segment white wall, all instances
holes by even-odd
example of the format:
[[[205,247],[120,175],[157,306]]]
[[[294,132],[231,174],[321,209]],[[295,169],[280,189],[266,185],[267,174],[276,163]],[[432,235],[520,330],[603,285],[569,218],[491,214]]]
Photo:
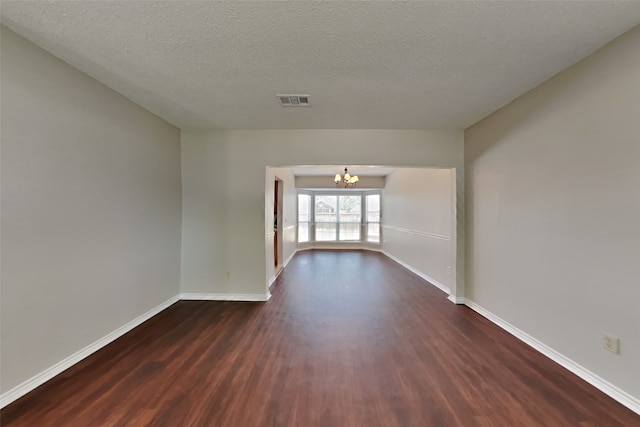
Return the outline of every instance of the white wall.
[[[181,208],[179,130],[3,27],[1,35],[1,75],[2,213],[1,332],[1,389],[4,393],[176,295],[179,290],[179,271]]]
[[[428,167],[457,167],[459,180],[463,175],[463,131],[381,130],[243,130],[211,131],[182,130],[183,201],[183,225],[181,284],[182,291],[195,293],[266,294],[265,269],[265,206],[265,166],[275,166],[346,164]]]
[[[640,29],[636,28],[579,63],[556,76],[465,131],[465,154],[467,165],[467,296],[476,303],[629,394],[640,397],[640,222]],[[609,353],[601,349],[601,335],[605,332],[621,338],[621,355]]]
[[[382,199],[383,251],[410,266],[422,276],[448,293],[450,286],[450,277],[448,269],[451,263],[452,251],[451,239],[452,235],[452,204],[454,200],[452,196],[453,175],[451,169],[430,169],[398,168],[387,177]]]

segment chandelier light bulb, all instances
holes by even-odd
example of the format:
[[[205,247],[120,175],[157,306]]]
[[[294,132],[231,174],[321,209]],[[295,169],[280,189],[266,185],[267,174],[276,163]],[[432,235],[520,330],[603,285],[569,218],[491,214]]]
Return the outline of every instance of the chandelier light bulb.
[[[345,188],[350,188],[355,187],[360,178],[356,175],[351,176],[348,172],[348,170],[345,166],[344,175],[336,174],[334,180],[337,187],[343,186]]]

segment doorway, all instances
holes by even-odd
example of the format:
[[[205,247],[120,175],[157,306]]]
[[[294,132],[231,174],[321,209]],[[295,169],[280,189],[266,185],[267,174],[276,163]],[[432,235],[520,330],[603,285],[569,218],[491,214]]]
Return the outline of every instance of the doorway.
[[[298,250],[307,249],[309,245],[305,242],[304,246],[295,245],[299,238],[299,229],[297,209],[293,208],[293,212],[290,216],[294,221],[295,232],[284,240],[283,213],[282,206],[283,194],[287,193],[288,201],[290,196],[289,191],[283,192],[284,182],[279,179],[276,174],[281,174],[287,180],[291,179],[294,183],[294,189],[306,189],[325,188],[328,184],[334,191],[333,181],[327,182],[326,177],[339,166],[317,166],[301,165],[303,166],[273,167],[267,166],[267,174],[265,200],[265,227],[267,238],[266,254],[265,259],[267,290],[274,281],[280,270],[277,266],[285,263],[283,247],[287,249],[287,256],[292,255]],[[442,252],[445,268],[444,274],[449,290],[449,300],[457,304],[464,304],[465,300],[464,289],[464,194],[462,170],[456,167],[451,168],[445,167],[450,171],[451,177],[450,184],[450,230],[446,240],[450,241],[449,254]],[[389,223],[385,225],[381,220],[381,227],[387,230],[391,229],[403,233],[412,231]],[[410,166],[360,166],[359,169],[370,168],[390,169],[411,168]],[[389,252],[393,242],[385,241],[381,234],[381,245],[383,251]],[[423,232],[419,233],[408,233],[438,239],[439,235]],[[321,170],[317,175],[311,174],[309,167]],[[416,169],[432,169],[436,167],[415,166]],[[272,212],[276,212],[277,219],[271,220]],[[293,252],[289,250],[292,241],[294,246]],[[277,243],[273,237],[277,231]],[[365,184],[362,179],[358,184]],[[287,245],[282,244],[286,239]],[[275,275],[272,273],[275,266]]]
[[[283,210],[283,181],[277,178],[274,181],[274,202],[273,206],[274,212],[274,224],[273,228],[274,236],[274,269],[276,276],[282,267],[283,257],[282,251],[283,241],[283,226],[282,222]]]

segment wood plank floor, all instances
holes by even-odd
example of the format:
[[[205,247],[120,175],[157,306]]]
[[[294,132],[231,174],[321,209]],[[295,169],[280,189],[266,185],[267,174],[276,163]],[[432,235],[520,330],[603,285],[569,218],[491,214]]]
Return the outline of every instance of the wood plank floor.
[[[301,426],[510,426],[640,426],[640,417],[465,307],[447,302],[445,294],[379,253],[361,251],[306,251],[298,253],[273,286],[272,299],[267,303],[209,302],[181,301],[1,411],[1,426]]]

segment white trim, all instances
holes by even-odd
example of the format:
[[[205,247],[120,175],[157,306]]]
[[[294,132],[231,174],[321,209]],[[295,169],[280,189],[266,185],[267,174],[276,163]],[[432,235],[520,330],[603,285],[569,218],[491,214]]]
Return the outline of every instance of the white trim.
[[[272,231],[272,232],[267,233],[266,236],[267,237],[273,237],[275,236],[275,232]]]
[[[270,278],[268,285],[268,289],[270,289],[270,288],[282,272],[284,270],[284,266],[282,267],[281,267],[275,275]]]
[[[286,259],[283,265],[283,270],[293,258],[297,252],[299,250],[295,249],[292,254]]]
[[[422,272],[416,269],[410,265],[402,261],[384,250],[380,252],[402,266],[420,277],[439,289],[448,294],[450,293],[450,289],[444,285]]]
[[[640,400],[612,384],[538,340],[518,328],[514,326],[472,301],[467,299],[466,304],[467,306],[514,336],[576,375],[631,410],[640,415]]]
[[[338,242],[315,242],[310,245],[311,246],[298,248],[300,250],[318,249],[329,250],[357,250],[368,249],[362,243],[358,242],[346,242],[342,243]]]
[[[268,286],[269,290],[270,288],[273,284],[279,275],[282,270],[281,268],[278,273],[276,275],[272,276],[270,280],[269,281]]]
[[[359,242],[337,242],[305,242],[297,244],[297,251],[318,249],[325,250],[362,250],[381,251],[382,245],[377,243]]]
[[[452,294],[450,294],[447,299],[455,304],[459,304],[464,305],[466,302],[466,298],[464,297],[459,297]]]
[[[290,225],[283,228],[283,231],[291,229],[297,227],[297,224],[292,224],[294,225]]]
[[[317,245],[309,246],[305,246],[305,244],[301,244],[304,246],[298,246],[297,252],[303,251],[316,250],[332,250],[341,251],[339,250],[350,251],[358,250],[378,252],[382,253],[383,251],[380,245],[371,246],[361,245],[350,245],[328,246],[324,245],[316,246]]]
[[[297,252],[297,248],[287,259],[282,266],[278,271],[278,273],[273,276],[269,279],[268,286],[268,290],[273,284],[277,278],[292,259]]]
[[[382,228],[385,228],[395,230],[401,232],[418,235],[428,237],[429,237],[448,241],[452,239],[448,236],[431,233],[410,229],[403,228],[389,225],[384,225],[383,223]]]
[[[241,294],[213,293],[181,293],[179,296],[180,300],[202,300],[225,301],[268,301],[271,296],[269,292],[264,293]]]
[[[134,319],[112,332],[108,334],[59,362],[4,393],[0,397],[0,408],[4,407],[71,367],[133,329],[178,301],[178,296],[176,295]]]

